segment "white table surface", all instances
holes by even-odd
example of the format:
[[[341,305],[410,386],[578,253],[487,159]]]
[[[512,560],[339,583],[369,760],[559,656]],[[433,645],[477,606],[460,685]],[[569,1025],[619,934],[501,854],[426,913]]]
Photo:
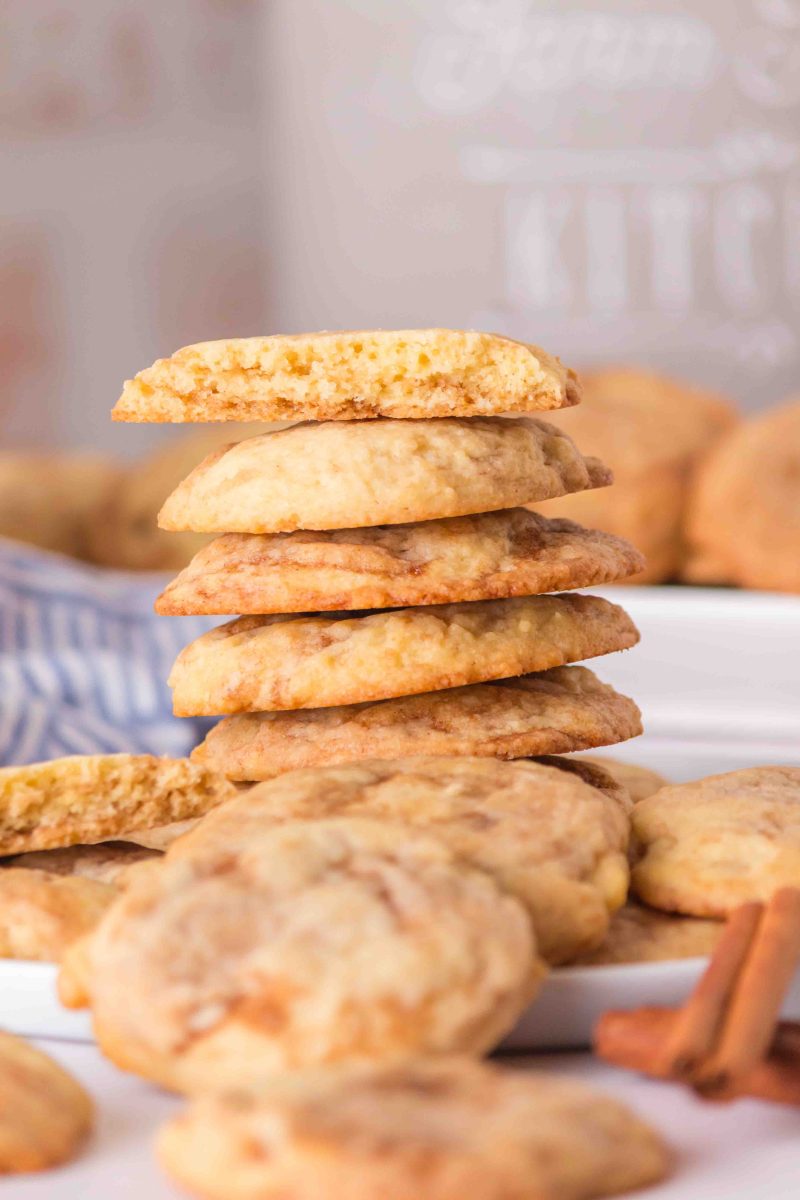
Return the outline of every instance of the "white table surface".
[[[703,1104],[681,1088],[655,1083],[608,1067],[583,1054],[554,1054],[509,1060],[579,1078],[628,1102],[661,1131],[673,1148],[676,1166],[670,1179],[662,1185],[628,1196],[664,1200],[793,1200],[800,1194],[800,1110],[744,1101],[728,1106]],[[93,1096],[99,1113],[95,1134],[77,1161],[57,1170],[34,1175],[5,1177],[0,1184],[1,1200],[177,1200],[183,1194],[169,1184],[154,1161],[151,1148],[154,1132],[160,1123],[179,1107],[181,1102],[110,1066],[93,1046],[41,1040],[37,1044],[60,1061],[80,1079]]]

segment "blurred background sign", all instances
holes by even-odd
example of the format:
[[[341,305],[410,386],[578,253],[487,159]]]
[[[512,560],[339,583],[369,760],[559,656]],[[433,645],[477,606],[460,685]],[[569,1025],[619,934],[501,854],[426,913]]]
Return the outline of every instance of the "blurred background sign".
[[[797,318],[800,293],[800,4],[793,0],[676,0],[575,3],[520,0],[448,0],[442,3],[280,1],[271,7],[270,44],[277,72],[270,72],[274,188],[269,207],[284,292],[269,299],[270,319],[310,324],[369,323],[378,311],[388,323],[443,321],[494,329],[552,346],[569,361],[639,360],[728,390],[753,407],[778,398],[795,385],[798,366]]]
[[[175,0],[171,5],[7,0],[0,12],[1,231],[0,240],[2,415],[4,441],[94,445],[133,454],[158,435],[149,428],[115,430],[106,419],[123,377],[184,343],[233,334],[325,328],[442,324],[488,328],[538,341],[575,363],[639,361],[730,392],[746,409],[769,405],[797,386],[800,289],[800,4],[797,0],[583,0],[249,0]]]

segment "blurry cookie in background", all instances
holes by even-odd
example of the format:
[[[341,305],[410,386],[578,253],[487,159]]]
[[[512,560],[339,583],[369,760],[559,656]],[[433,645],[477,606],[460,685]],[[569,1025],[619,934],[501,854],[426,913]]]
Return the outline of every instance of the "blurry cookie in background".
[[[59,849],[30,852],[0,860],[0,958],[58,962],[67,946],[93,928],[126,880],[127,873],[139,863],[161,857],[156,850],[121,842],[108,842],[95,845],[78,845]]]
[[[183,568],[201,547],[211,540],[209,535],[194,533],[166,533],[157,527],[157,515],[167,497],[205,457],[222,446],[285,426],[286,422],[277,424],[240,424],[233,430],[229,424],[208,425],[171,439],[121,473],[117,486],[105,498],[104,504],[96,511],[88,536],[92,560],[101,565],[128,570],[170,570]]]
[[[547,516],[567,517],[628,539],[647,557],[647,568],[627,582],[654,583],[676,578],[683,558],[683,522],[688,482],[694,465],[738,419],[731,404],[722,396],[643,369],[618,367],[583,373],[582,378],[584,396],[582,405],[563,413],[550,414],[550,419],[573,437],[585,453],[601,457],[614,473],[614,487],[561,498],[533,506]]]
[[[582,763],[589,763],[603,768],[626,790],[632,802],[637,803],[656,792],[669,783],[667,779],[650,768],[608,757],[591,755],[591,757],[583,757],[575,761]]]
[[[89,528],[94,524],[95,511],[104,505],[123,475],[122,467],[112,461],[89,453],[66,454],[7,449],[0,453],[0,536],[77,558],[89,557]]]
[[[92,929],[116,895],[113,885],[86,876],[55,874],[32,867],[0,867],[0,958],[57,962],[68,945]]]
[[[637,856],[631,875],[631,889],[640,900],[651,908],[698,917],[724,919],[740,904],[749,901],[767,902],[780,887],[800,887],[800,767],[762,766],[731,771],[678,785],[667,786],[634,806],[631,817]]]
[[[710,955],[725,925],[721,920],[707,919],[661,912],[631,901],[612,915],[607,936],[599,948],[579,959],[575,965],[594,966],[663,961]]]
[[[689,495],[687,521],[688,557],[683,576],[689,583],[734,584],[751,588],[800,593],[800,397],[787,403],[757,416],[728,431],[699,466]]]
[[[57,1062],[24,1040],[0,1031],[0,1175],[42,1170],[73,1158],[90,1131],[93,1121],[93,1105],[88,1095],[76,1080],[59,1066]]]
[[[122,841],[109,841],[93,845],[76,845],[49,850],[31,851],[3,860],[0,866],[29,869],[61,876],[77,876],[110,884],[116,884],[121,881],[128,868],[140,862],[158,856],[157,850]]]
[[[600,765],[600,760],[583,756],[564,756],[550,754],[546,755],[538,755],[532,760],[544,766],[550,766],[576,776],[589,786],[597,789],[613,800],[624,813],[629,816],[633,805],[627,789],[606,769]]]
[[[144,849],[156,852],[166,852],[174,842],[197,826],[203,818],[199,817],[174,822],[164,825],[142,830],[129,831],[126,835],[126,842],[135,844]],[[250,784],[234,784],[236,790],[245,790],[251,786]]]
[[[302,1197],[335,1197],[350,1200],[450,1200],[461,1195],[472,1200],[581,1200],[639,1188],[660,1179],[668,1171],[669,1155],[659,1136],[615,1099],[592,1092],[575,1081],[453,1057],[435,1060],[419,1060],[376,1069],[342,1068],[276,1080],[264,1078],[248,1089],[194,1098],[188,1110],[171,1120],[159,1134],[156,1151],[163,1166],[181,1187],[208,1200],[298,1200]]]

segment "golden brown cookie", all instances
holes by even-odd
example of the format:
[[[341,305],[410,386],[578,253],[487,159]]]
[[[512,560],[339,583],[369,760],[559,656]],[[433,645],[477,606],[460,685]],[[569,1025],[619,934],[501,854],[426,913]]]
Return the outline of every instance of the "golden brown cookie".
[[[194,553],[208,542],[209,535],[193,533],[166,533],[158,528],[157,517],[164,500],[195,466],[207,456],[230,442],[230,431],[227,427],[212,426],[187,432],[159,444],[158,448],[134,463],[125,471],[120,470],[114,487],[105,493],[101,503],[97,504],[88,523],[87,540],[89,556],[97,564],[128,570],[161,570],[180,569],[188,563]],[[237,428],[242,437],[256,436],[280,427],[255,423]]]
[[[288,534],[225,534],[204,548],[158,598],[155,611],[164,614],[264,614],[395,607],[505,598],[607,584],[642,569],[645,561],[632,546],[613,536],[559,520],[549,521],[522,507],[503,511],[413,524],[321,532],[299,531]]]
[[[88,557],[88,530],[93,526],[96,512],[102,507],[122,476],[122,469],[112,462],[95,455],[53,453],[4,450],[0,455],[0,537],[6,537],[77,558]]]
[[[630,647],[639,639],[634,625],[621,608],[597,597],[567,594],[355,614],[296,617],[243,617],[213,629],[185,647],[174,663],[168,682],[173,689],[173,709],[178,716],[223,714],[346,705],[437,690],[539,671]]]
[[[194,828],[202,818],[201,817],[155,827],[144,830],[129,831],[126,835],[127,839],[139,846],[149,850],[165,852],[177,839]]]
[[[78,845],[56,849],[29,852],[6,859],[0,865],[32,869],[58,875],[79,876],[112,884],[116,883],[129,867],[156,856],[157,852],[136,844],[118,841],[111,841],[92,845]]]
[[[603,792],[614,801],[626,814],[630,814],[632,802],[627,789],[604,768],[586,758],[550,754],[537,756],[531,760],[544,766],[550,766],[574,775],[590,786]]]
[[[130,831],[126,833],[126,842],[151,850],[165,852],[177,839],[197,826],[204,816],[173,822],[169,824]],[[249,782],[237,782],[232,783],[235,795],[239,795],[246,791],[253,785]]]
[[[307,1200],[310,1196],[357,1200],[583,1200],[638,1188],[662,1178],[668,1169],[668,1154],[658,1135],[620,1102],[566,1079],[457,1058],[413,1062],[388,1069],[338,1070],[274,1081],[221,1095],[200,1097],[160,1131],[156,1151],[167,1172],[183,1187],[210,1200]]]
[[[727,433],[700,464],[689,499],[688,522],[689,559],[684,574],[689,581],[697,583],[731,583],[746,587],[800,593],[800,399],[792,402],[759,415]]]
[[[563,432],[535,418],[489,418],[414,420],[375,419],[370,421],[305,423],[227,446],[208,456],[167,498],[158,518],[161,529],[266,534],[304,529],[319,530],[408,523],[501,509],[610,483],[612,475],[595,459],[586,460]]]
[[[711,776],[694,782],[666,787],[633,807],[633,830],[642,856],[633,868],[632,886],[638,897],[654,908],[697,916],[722,918],[748,899],[766,901],[782,886],[800,887],[800,768],[764,766]]]
[[[479,758],[414,758],[292,772],[248,790],[247,795],[217,809],[170,851],[173,857],[192,856],[207,847],[247,844],[270,824],[338,817],[375,818],[420,830],[443,840],[457,859],[489,873],[507,891],[521,899],[532,917],[541,954],[549,963],[563,963],[599,944],[606,934],[610,913],[623,904],[627,895],[629,818],[625,807],[571,772],[533,762],[508,762]]]
[[[581,760],[595,764],[607,771],[625,788],[634,804],[658,791],[662,787],[667,786],[669,781],[659,773],[649,768],[612,758],[591,755]]]
[[[720,396],[642,369],[614,367],[584,374],[584,403],[573,413],[566,413],[557,421],[585,452],[600,455],[614,473],[615,486],[607,492],[556,500],[541,509],[547,516],[564,516],[628,539],[644,554],[648,565],[632,582],[656,582],[676,576],[683,559],[683,522],[689,477],[694,464],[737,420],[730,404]]]
[[[76,945],[62,969],[61,996],[70,1005],[89,1002],[100,1049],[119,1065],[179,1091],[239,1085],[258,1074],[351,1060],[391,1060],[418,1054],[488,1051],[511,1026],[538,989],[544,972],[527,912],[485,873],[463,865],[441,840],[389,822],[339,819],[260,828],[244,843],[234,836],[176,855],[180,842],[162,860],[138,868],[93,934]]]
[[[711,955],[724,924],[720,921],[669,914],[657,911],[631,901],[613,915],[606,938],[597,949],[577,960],[574,965],[604,965],[664,961]]]
[[[512,759],[566,752],[625,740],[641,732],[640,714],[634,702],[600,682],[586,667],[566,667],[511,679],[372,703],[290,711],[246,713],[225,719],[212,729],[202,744],[193,751],[192,758],[234,780],[262,781],[294,769],[359,761],[367,758],[466,755]]]
[[[442,329],[325,332],[222,340],[186,346],[128,380],[112,414],[114,420],[163,422],[299,419],[332,419],[472,416],[555,409],[578,402],[580,395],[575,374],[542,349],[494,334]]]
[[[52,1059],[22,1039],[0,1031],[0,1175],[42,1170],[67,1161],[73,1157],[89,1133],[93,1119],[93,1108],[90,1098],[76,1080]]]
[[[187,759],[173,759],[144,755],[115,754],[88,756],[72,756],[25,766],[0,768],[0,856],[121,838],[131,829],[161,825],[198,816],[234,793],[226,779]]]
[[[93,928],[116,893],[112,886],[94,879],[76,876],[64,876],[37,869],[23,868],[17,869],[13,866],[0,866],[0,958],[8,958],[58,962],[67,945]]]

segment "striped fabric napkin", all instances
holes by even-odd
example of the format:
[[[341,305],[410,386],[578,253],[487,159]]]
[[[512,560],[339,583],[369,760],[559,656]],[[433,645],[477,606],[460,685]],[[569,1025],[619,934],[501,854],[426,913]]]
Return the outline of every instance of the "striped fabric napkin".
[[[63,755],[120,752],[184,755],[203,737],[211,722],[173,718],[166,678],[179,649],[217,622],[199,617],[166,618],[155,615],[151,606],[167,579],[153,574],[137,575],[97,568],[5,539],[0,539],[0,765],[23,764]]]

